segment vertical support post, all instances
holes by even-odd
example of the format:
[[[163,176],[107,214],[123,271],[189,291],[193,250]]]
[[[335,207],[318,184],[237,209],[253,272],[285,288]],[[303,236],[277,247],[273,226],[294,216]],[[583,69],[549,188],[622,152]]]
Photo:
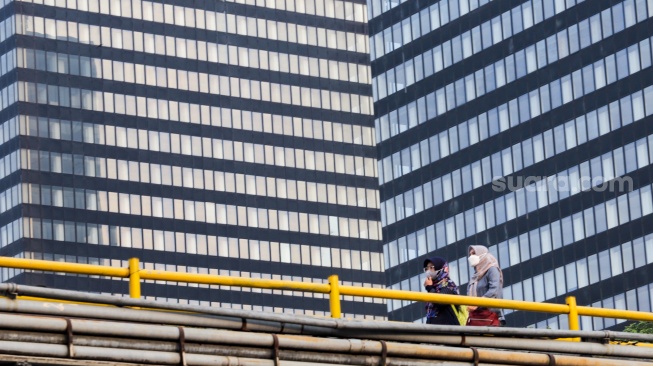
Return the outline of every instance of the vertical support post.
[[[580,330],[579,319],[576,298],[573,296],[567,296],[566,299],[566,303],[569,307],[568,321],[570,330],[576,330],[574,331]],[[573,338],[572,341],[580,341],[580,338]]]
[[[330,290],[329,297],[331,317],[334,318],[341,318],[341,310],[340,297],[339,284],[339,280],[337,275],[331,275],[328,279],[330,286]]]
[[[129,274],[130,272],[129,281],[129,292],[131,298],[141,298],[141,294],[140,273],[139,275],[140,267],[140,263],[138,258],[129,258]]]

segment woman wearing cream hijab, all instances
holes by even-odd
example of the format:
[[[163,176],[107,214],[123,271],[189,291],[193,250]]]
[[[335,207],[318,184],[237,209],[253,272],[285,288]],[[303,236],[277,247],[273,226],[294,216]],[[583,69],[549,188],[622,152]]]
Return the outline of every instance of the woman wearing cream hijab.
[[[503,275],[496,258],[489,252],[487,247],[480,245],[473,245],[468,248],[469,255],[468,259],[469,263],[475,270],[475,272],[468,284],[467,291],[468,296],[493,298],[502,299]],[[468,325],[485,326],[501,326],[505,324],[500,309],[476,308],[478,307],[468,306],[469,316]]]

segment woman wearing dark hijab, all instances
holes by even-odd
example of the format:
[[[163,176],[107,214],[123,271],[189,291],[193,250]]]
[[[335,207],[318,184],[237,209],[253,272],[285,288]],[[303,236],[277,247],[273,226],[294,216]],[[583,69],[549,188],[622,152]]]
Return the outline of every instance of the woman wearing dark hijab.
[[[497,260],[489,251],[487,247],[480,245],[473,245],[468,248],[469,255],[468,259],[470,266],[474,268],[475,272],[468,284],[467,291],[468,296],[502,299],[503,275]],[[468,310],[470,311],[467,325],[488,326],[501,326],[505,324],[500,309],[477,308],[469,305]]]
[[[424,260],[424,270],[426,274],[426,278],[424,282],[424,286],[427,292],[431,293],[450,294],[459,294],[457,285],[449,277],[449,268],[447,262],[443,258],[437,257]],[[459,321],[454,312],[453,307],[449,304],[427,303],[426,309],[427,324],[454,325],[460,325]]]

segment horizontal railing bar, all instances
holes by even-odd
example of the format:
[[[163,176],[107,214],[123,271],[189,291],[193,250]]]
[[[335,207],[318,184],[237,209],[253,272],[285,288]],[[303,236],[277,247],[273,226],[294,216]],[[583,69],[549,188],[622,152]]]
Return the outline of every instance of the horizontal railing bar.
[[[0,257],[0,267],[14,268],[28,270],[38,270],[52,272],[60,272],[77,274],[106,276],[115,277],[129,277],[129,268],[119,268],[107,266],[53,261],[26,259],[6,257]]]
[[[357,296],[400,300],[426,302],[445,303],[457,305],[468,305],[486,307],[529,311],[550,313],[569,314],[569,305],[521,301],[519,300],[497,299],[465,296],[461,295],[450,295],[430,293],[422,293],[400,290],[361,288],[353,286],[339,286],[341,295]],[[578,315],[632,320],[653,321],[653,313],[637,311],[600,308],[595,308],[587,306],[578,306]]]
[[[485,307],[509,309],[551,313],[565,314],[569,313],[569,305],[546,303],[530,302],[515,300],[496,299],[458,295],[451,295],[431,293],[423,293],[400,290],[366,288],[362,288],[351,286],[340,286],[340,291],[341,295],[345,295],[402,300],[426,302],[442,303],[458,305],[469,305]]]
[[[140,278],[146,280],[154,280],[180,282],[241,287],[271,289],[325,293],[329,293],[330,289],[330,284],[308,283],[293,281],[234,277],[215,275],[188,273],[181,273],[165,271],[149,270],[139,270]]]
[[[596,308],[585,306],[578,306],[578,316],[589,316],[607,318],[625,319],[630,320],[649,321],[653,321],[653,313],[647,312],[628,310],[623,310],[603,308]]]

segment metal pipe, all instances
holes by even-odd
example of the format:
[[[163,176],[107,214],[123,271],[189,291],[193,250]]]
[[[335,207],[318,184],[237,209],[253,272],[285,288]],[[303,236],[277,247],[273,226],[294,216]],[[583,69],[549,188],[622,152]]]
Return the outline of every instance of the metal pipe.
[[[341,351],[348,344],[348,352],[363,354],[379,354],[382,346],[377,342],[354,340],[323,340],[314,338],[286,336],[280,336],[280,343],[281,347],[297,347],[304,352],[312,347],[317,350],[333,352]],[[80,332],[87,332],[120,334],[121,332],[150,337],[154,336],[174,339],[173,327],[163,326],[151,326],[139,325],[149,331],[138,330],[138,324],[126,329],[123,324],[105,322],[83,321],[75,319],[72,324],[76,334],[76,339],[83,336],[77,335]],[[388,355],[404,355],[408,357],[422,357],[430,360],[443,359],[466,360],[468,356],[465,352],[470,351],[457,348],[434,346],[426,347],[411,345],[388,343]],[[201,329],[187,329],[189,339],[197,337],[204,343],[213,340],[222,343],[226,340],[235,344],[241,342],[251,345],[255,339],[260,339],[260,345],[270,345],[272,336],[261,334],[209,330]],[[494,351],[478,352],[482,360],[489,362],[502,361],[500,363],[545,365],[550,361],[546,358],[522,353]],[[471,337],[466,340],[465,345],[474,345],[478,342],[490,342],[479,346],[503,347],[518,344],[523,346],[525,342],[519,341],[485,337]],[[556,365],[578,365],[589,364],[586,359],[571,356],[569,357],[556,355]],[[22,323],[37,323],[42,324],[45,319],[13,314],[14,317],[21,317]],[[549,342],[570,346],[568,352],[578,353],[585,350],[578,348],[579,344],[573,344],[558,342]],[[632,357],[641,356],[630,347],[621,347],[627,350],[626,357]],[[616,360],[603,360],[599,362],[593,359],[591,364],[611,364]],[[542,347],[543,343],[538,340],[530,341],[533,345]],[[130,358],[110,358],[119,361],[135,360]],[[223,359],[209,359],[216,364],[221,364]],[[644,363],[618,362],[624,365],[632,364],[637,365]],[[85,349],[76,346],[76,354],[81,357],[79,350]],[[551,348],[545,347],[544,351],[551,352]],[[93,359],[106,359],[103,355]],[[437,335],[423,338],[435,339]],[[609,352],[605,355],[615,355],[615,352]],[[63,325],[63,319],[56,319]],[[214,337],[207,337],[211,332]],[[10,349],[0,346],[2,350]],[[116,325],[120,330],[113,329]],[[643,355],[650,359],[650,355]],[[162,331],[167,328],[168,332]]]
[[[602,356],[614,356],[649,359],[653,359],[653,349],[645,347],[639,347],[635,349],[631,346],[607,344],[567,342],[542,339],[521,339],[496,337],[440,335],[395,335],[389,334],[349,333],[351,337],[390,341],[420,343],[472,347],[485,347],[500,348],[541,352],[551,352],[575,354],[588,354]]]
[[[176,341],[179,336],[179,328],[171,326],[151,325],[72,319],[71,323],[75,334],[82,335],[86,334],[135,338],[158,339]],[[383,351],[382,343],[375,341],[352,339],[328,339],[289,335],[277,335],[278,343],[281,348],[302,351],[320,351],[334,353],[369,355],[380,355]],[[240,332],[210,329],[185,328],[186,341],[192,342],[261,347],[271,347],[274,342],[271,334]],[[460,361],[471,359],[470,350],[453,347],[386,342],[386,351],[389,356],[415,358],[436,359],[440,357]],[[651,353],[649,349],[639,348],[634,350],[627,346],[611,346],[606,353],[604,346],[588,344],[580,348],[576,344],[566,352],[579,353],[586,350],[590,355],[612,355],[628,348],[627,357],[644,357],[651,360]],[[503,363],[515,359],[515,363],[525,362],[526,352],[510,352],[491,350],[484,350],[483,360]],[[28,329],[31,323],[43,323],[42,319],[21,315],[12,315]],[[584,364],[584,358],[568,356],[568,364],[579,365]],[[534,355],[530,355],[528,360],[529,364],[547,364],[543,358],[539,359]],[[493,343],[501,340],[488,337],[486,346],[504,346]],[[57,319],[60,323],[53,331],[61,331],[65,319]],[[476,337],[475,341],[482,342],[484,337]],[[515,339],[505,340],[514,343]],[[77,346],[74,351],[79,355]],[[117,361],[125,361],[128,359],[120,359]],[[558,365],[565,364],[561,360]]]
[[[388,346],[388,353],[392,352],[393,355],[412,355],[412,357],[427,358],[425,359],[449,358],[457,360],[474,360],[474,352],[468,348],[439,346],[411,345],[404,343],[385,342]],[[548,355],[533,353],[504,351],[485,349],[477,349],[479,360],[491,363],[504,363],[518,365],[551,365],[551,360]],[[628,360],[602,359],[563,355],[555,355],[555,364],[559,366],[578,366],[591,365],[595,366],[610,365],[614,365],[617,361],[621,366],[630,365],[651,365],[651,362]],[[513,339],[512,342],[517,341]]]
[[[242,329],[245,324],[247,329],[252,331],[273,332],[300,333],[302,328],[294,325],[285,325],[281,323],[256,320],[244,321],[240,318],[228,317],[211,317],[204,315],[194,315],[156,311],[138,310],[123,308],[111,308],[85,305],[65,304],[27,300],[12,300],[0,297],[0,311],[50,315],[51,314],[73,317],[107,319],[121,321],[128,321],[144,323],[171,324],[201,327],[208,327],[228,329]],[[11,324],[11,319],[7,319],[7,324]],[[0,319],[4,317],[0,313]]]
[[[181,364],[181,355],[177,352],[166,352],[119,349],[110,349],[98,347],[76,346],[75,349],[77,358],[96,360],[110,360],[115,361],[148,363],[160,365],[177,365]],[[206,355],[186,354],[187,365],[246,365],[251,363],[245,363],[240,358]],[[268,365],[273,365],[265,360],[254,360],[251,364]]]
[[[180,360],[178,350],[169,348],[165,351],[137,350],[120,348],[119,344],[105,342],[102,347],[97,347],[97,340],[92,342],[96,346],[75,345],[75,357],[81,359],[104,360],[164,364],[177,364]],[[474,356],[470,349],[438,346],[425,346],[390,343],[388,347],[388,354],[394,354],[386,360],[389,365],[398,364],[410,366],[423,366],[437,360],[470,361]],[[371,352],[379,350],[372,348],[380,347],[379,342],[358,345],[354,342],[351,351],[352,355],[345,354],[338,356],[320,353],[308,353],[304,351],[283,351],[283,360],[326,364],[377,365],[381,362],[380,356],[356,356],[355,354],[364,350]],[[186,358],[189,365],[201,364],[232,365],[233,359],[237,360],[237,364],[271,364],[270,359],[252,359],[253,356],[266,356],[270,353],[257,353],[242,347],[241,352],[234,352],[230,355],[186,353]],[[492,350],[478,350],[479,360],[488,363],[546,365],[550,364],[550,358],[543,354],[518,353]],[[60,346],[49,344],[0,341],[2,352],[57,357],[67,357],[67,349],[65,345]],[[582,358],[574,356],[555,355],[556,365],[612,365],[615,360],[606,359],[602,360]],[[334,351],[330,344],[332,340],[318,340],[312,342],[315,348],[330,353]],[[651,365],[651,363],[632,361],[618,361],[622,365]],[[395,357],[396,354],[409,356],[411,359],[402,359]],[[84,336],[78,336],[79,342],[84,344]],[[206,351],[206,345],[201,345],[203,351]],[[416,356],[425,360],[415,360]],[[153,341],[143,341],[151,344]],[[33,352],[36,347],[39,352]],[[248,363],[239,363],[246,360]],[[330,343],[325,345],[320,343]]]
[[[368,331],[377,332],[386,331],[395,334],[402,332],[408,335],[413,334],[469,334],[473,335],[484,334],[491,334],[497,336],[512,336],[542,338],[563,338],[580,337],[588,339],[625,339],[649,342],[653,341],[653,334],[647,334],[607,331],[577,331],[525,328],[467,326],[463,327],[408,323],[388,322],[375,322],[343,321],[338,324],[338,329],[349,331]]]
[[[241,310],[213,308],[204,306],[173,304],[148,300],[124,298],[120,297],[19,285],[5,283],[0,285],[0,293],[16,293],[34,296],[85,302],[145,308],[192,312],[218,316],[225,318],[199,318],[195,316],[186,316],[150,311],[108,308],[101,310],[94,306],[42,303],[27,309],[27,303],[36,303],[32,301],[0,299],[0,311],[13,311],[20,304],[20,312],[39,313],[47,313],[47,309],[58,308],[61,313],[69,316],[92,317],[119,320],[130,320],[136,317],[142,322],[165,323],[171,324],[240,329],[244,318],[246,320],[249,330],[279,332],[272,329],[299,334],[333,335],[333,329],[365,331],[370,330],[380,332],[426,334],[489,334],[509,336],[559,338],[567,338],[580,337],[588,339],[625,339],[653,343],[653,335],[610,331],[577,331],[542,329],[442,326],[395,322],[379,322],[336,319],[318,319],[307,316],[245,311]],[[91,307],[93,311],[81,311]],[[256,325],[257,320],[264,322]],[[294,327],[289,324],[302,325]]]
[[[114,362],[82,360],[68,359],[63,362],[59,358],[45,357],[25,356],[2,354],[0,354],[0,362],[18,365],[57,365],[74,366],[78,365],[83,366],[150,366],[145,364],[127,363],[122,363]]]
[[[113,338],[78,335],[74,338],[75,347],[82,346],[125,349],[136,349],[148,351],[179,352],[179,342],[174,342]],[[382,356],[366,355],[334,354],[280,349],[279,354],[279,359],[284,361],[319,362],[334,364],[361,365],[380,365]],[[236,347],[226,347],[218,345],[191,343],[185,343],[185,349],[187,353],[215,355],[232,357],[270,359],[274,356],[273,350],[268,348]],[[39,343],[66,344],[67,339],[63,334],[34,333],[30,332],[0,332],[0,341],[30,342]],[[393,365],[396,361],[405,366],[429,366],[433,364],[432,360],[401,359],[393,357],[388,363]]]
[[[602,356],[633,358],[641,358],[647,360],[653,360],[653,349],[638,347],[606,344],[588,343],[566,342],[547,340],[519,339],[516,343],[514,340],[490,337],[468,337],[465,342],[471,342],[480,347],[493,347],[515,349],[520,346],[534,351],[547,352],[557,352],[573,354],[588,354]]]
[[[179,365],[181,360],[180,354],[175,352],[162,352],[79,346],[75,346],[75,358],[79,359],[123,362],[164,365]],[[274,366],[274,361],[270,359],[261,359],[227,356],[196,354],[185,354],[187,365],[264,366]],[[0,341],[0,348],[3,352],[22,355],[33,355],[62,358],[67,358],[67,347],[62,345],[52,345],[33,343],[24,343]],[[305,354],[301,358],[305,361],[284,360],[283,364],[289,366],[333,366],[333,363],[322,361],[344,360],[348,358],[335,355],[318,355],[314,358]],[[412,360],[408,362],[388,362],[387,365],[425,366],[433,363],[433,361],[423,362],[416,362]],[[373,365],[372,360],[367,361],[364,365]]]
[[[75,346],[75,358],[80,359],[125,362],[164,365],[179,365],[181,360],[180,354],[173,352],[160,352],[136,350],[116,349],[96,347],[79,346]],[[67,346],[59,345],[0,341],[0,349],[5,353],[24,355],[43,356],[63,358],[67,358]],[[186,357],[187,365],[246,366],[274,366],[273,360],[253,359],[242,359],[235,357],[231,357],[208,355],[188,354]],[[304,366],[309,364],[301,363]]]
[[[24,342],[0,341],[0,350],[4,353],[21,355],[34,356],[64,357],[68,357],[68,347],[64,345],[51,344],[47,344]]]
[[[16,330],[10,331],[5,330],[5,331],[0,332],[0,341],[23,342],[45,343],[52,344],[66,344],[66,338],[64,334],[35,332],[17,331]],[[77,342],[77,339],[74,340]]]

